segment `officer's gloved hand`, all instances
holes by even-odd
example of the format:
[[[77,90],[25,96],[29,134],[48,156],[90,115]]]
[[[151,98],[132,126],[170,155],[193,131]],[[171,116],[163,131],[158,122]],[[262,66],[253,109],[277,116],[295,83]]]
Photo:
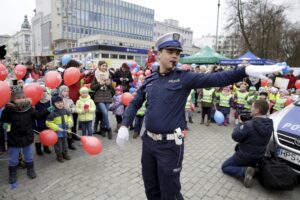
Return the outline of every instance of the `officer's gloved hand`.
[[[119,129],[118,134],[116,140],[116,142],[119,147],[123,147],[125,144],[129,139],[129,132],[127,127],[123,126],[122,125]]]
[[[270,74],[281,71],[288,67],[286,64],[287,63],[278,63],[274,65],[250,65],[246,66],[245,70],[246,74],[250,76],[259,78],[260,79],[267,79],[266,74]]]

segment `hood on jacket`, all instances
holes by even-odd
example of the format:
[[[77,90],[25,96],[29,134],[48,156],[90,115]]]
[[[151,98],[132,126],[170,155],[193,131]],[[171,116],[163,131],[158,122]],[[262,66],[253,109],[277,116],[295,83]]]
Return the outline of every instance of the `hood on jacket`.
[[[252,123],[254,128],[257,130],[260,135],[264,136],[268,136],[269,137],[270,135],[271,130],[272,132],[274,131],[273,124],[273,120],[268,118],[259,117],[255,117],[254,119],[253,117],[253,123]]]

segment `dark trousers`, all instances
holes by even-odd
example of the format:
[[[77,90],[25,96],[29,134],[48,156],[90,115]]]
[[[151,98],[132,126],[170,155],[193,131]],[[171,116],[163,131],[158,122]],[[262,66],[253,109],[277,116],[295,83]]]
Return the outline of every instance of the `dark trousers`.
[[[210,107],[202,107],[202,114],[201,112],[203,121],[205,117],[205,115],[207,115],[207,119],[210,120],[211,118],[211,112],[212,108]]]
[[[77,133],[77,128],[78,114],[76,113],[72,113],[73,119],[73,124],[72,131],[73,133]]]
[[[245,168],[246,167],[236,161],[234,158],[234,156],[230,156],[222,165],[222,169],[223,173],[233,176],[239,179],[242,179],[244,176]]]
[[[122,122],[122,116],[120,115],[115,115],[116,117],[117,124],[121,124]]]
[[[144,118],[144,116],[135,115],[137,116],[135,116],[134,125],[134,132],[140,134],[140,133],[142,126]]]
[[[143,142],[142,151],[142,173],[147,199],[152,200],[183,200],[183,196],[180,192],[181,188],[180,179],[180,174],[182,166],[183,155],[184,151],[184,145],[176,145],[174,141],[155,141],[146,134],[142,138]]]
[[[0,152],[4,152],[6,150],[5,145],[6,141],[5,140],[5,135],[4,131],[2,127],[0,127]]]
[[[67,148],[67,144],[66,137],[61,137],[63,138],[58,138],[58,140],[56,144],[54,145],[55,153],[58,154],[66,153],[68,152]]]
[[[92,121],[81,121],[80,124],[81,122],[82,130],[82,134],[83,136],[86,135],[86,132],[88,136],[92,136],[93,135],[92,126]]]

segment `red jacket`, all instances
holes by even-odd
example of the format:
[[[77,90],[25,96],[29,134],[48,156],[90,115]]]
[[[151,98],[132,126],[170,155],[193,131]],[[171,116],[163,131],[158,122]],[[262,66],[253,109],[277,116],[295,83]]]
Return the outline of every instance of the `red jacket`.
[[[295,88],[295,83],[297,80],[297,79],[294,75],[286,74],[288,75],[284,75],[284,79],[285,78],[289,79],[288,89]]]
[[[83,74],[85,73],[81,73],[79,81],[74,84],[69,86],[69,96],[73,101],[75,104],[76,102],[79,98],[80,95],[79,91],[81,87],[81,79],[83,79],[85,75]]]

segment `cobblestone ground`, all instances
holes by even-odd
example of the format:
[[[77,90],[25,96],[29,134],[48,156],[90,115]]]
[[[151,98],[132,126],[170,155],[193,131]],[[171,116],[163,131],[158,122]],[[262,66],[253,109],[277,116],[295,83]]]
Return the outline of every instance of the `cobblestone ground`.
[[[34,199],[87,200],[97,199],[104,200],[142,200],[146,199],[141,174],[141,167],[140,163],[141,151],[141,139],[130,139],[129,144],[122,150],[117,147],[114,140],[110,140],[101,137],[104,149],[101,155],[95,156],[90,156],[85,153],[78,142],[76,142],[77,150],[69,152],[73,159],[62,163],[57,162],[53,153],[42,157],[35,156],[36,171],[38,176],[35,180],[29,180],[24,169],[18,169],[18,185],[17,189],[11,190],[7,182],[8,176],[5,155],[0,156],[0,199],[6,199],[11,200],[15,199],[28,200]],[[253,187],[250,189],[245,188],[241,182],[222,173],[220,168],[223,161],[233,153],[234,143],[231,139],[231,133],[233,126],[225,127],[218,126],[214,124],[208,127],[200,125],[200,117],[198,113],[194,117],[194,123],[189,125],[190,129],[185,144],[185,152],[183,166],[183,170],[181,174],[182,192],[185,198],[193,200],[204,199],[230,199],[235,200],[239,199],[243,200],[282,199],[300,199],[300,191],[298,187],[291,191],[280,192],[278,191],[266,191],[256,180]]]

